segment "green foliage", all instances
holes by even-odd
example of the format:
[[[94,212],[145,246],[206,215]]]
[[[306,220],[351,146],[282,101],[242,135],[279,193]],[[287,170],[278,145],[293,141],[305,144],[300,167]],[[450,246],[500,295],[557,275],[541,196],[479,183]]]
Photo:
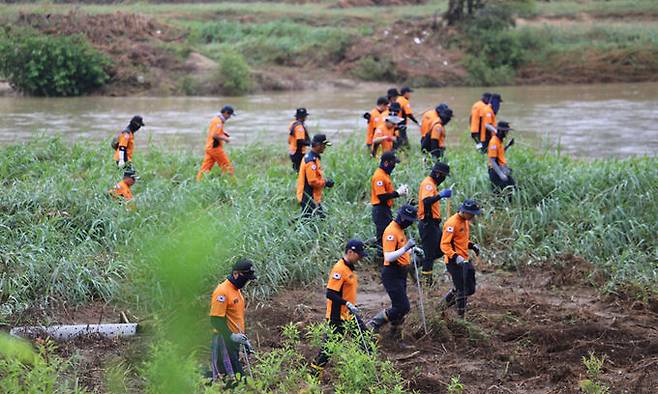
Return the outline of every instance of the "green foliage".
[[[363,80],[370,81],[396,81],[399,76],[395,65],[390,58],[382,57],[377,57],[369,55],[360,59],[352,70],[353,75]]]
[[[30,345],[20,340],[9,337],[5,334],[0,333],[0,388],[0,392],[8,394],[39,393],[82,393],[86,392],[77,385],[77,380],[74,375],[75,367],[71,362],[60,358],[54,353],[55,347],[52,342],[46,342],[40,345],[37,352],[33,352]]]
[[[605,355],[601,356],[600,358],[596,356],[594,352],[590,352],[588,357],[582,356],[582,362],[586,368],[588,377],[594,380],[598,379],[605,363],[606,357]]]
[[[312,60],[316,62],[333,62],[341,60],[349,44],[357,34],[340,27],[319,27],[297,22],[289,19],[279,19],[263,23],[245,23],[237,21],[224,20],[195,24],[191,24],[192,28],[191,41],[208,45],[206,52],[209,56],[221,58],[222,49],[228,47],[243,53],[251,64],[271,63],[280,65],[299,66],[306,64]]]
[[[460,394],[462,393],[464,389],[464,385],[461,383],[459,375],[456,375],[452,376],[449,383],[447,387],[448,393],[453,394]]]
[[[230,50],[226,50],[221,53],[218,66],[217,71],[214,77],[214,81],[219,87],[220,91],[224,94],[236,96],[246,94],[252,89],[253,83],[251,75],[251,70],[244,57],[238,52]]]
[[[104,70],[111,64],[106,57],[97,51],[81,36],[56,36],[42,35],[29,30],[20,30],[0,33],[0,73],[6,77],[14,88],[28,95],[43,96],[75,96],[88,93],[104,85],[110,79]]]

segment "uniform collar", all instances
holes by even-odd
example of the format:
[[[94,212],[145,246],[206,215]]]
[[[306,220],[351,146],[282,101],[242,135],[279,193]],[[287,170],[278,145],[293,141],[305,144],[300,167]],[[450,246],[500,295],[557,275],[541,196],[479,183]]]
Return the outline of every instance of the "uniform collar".
[[[354,271],[354,265],[347,262],[344,257],[339,260],[352,271]]]
[[[220,113],[217,115],[222,122],[223,123],[227,120],[224,117],[222,113]]]

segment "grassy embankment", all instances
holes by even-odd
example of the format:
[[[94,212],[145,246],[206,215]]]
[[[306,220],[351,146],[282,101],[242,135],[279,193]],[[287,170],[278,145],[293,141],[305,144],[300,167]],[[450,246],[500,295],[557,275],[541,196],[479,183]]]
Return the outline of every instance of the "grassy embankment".
[[[129,307],[149,322],[154,338],[148,361],[139,371],[147,387],[155,391],[174,380],[188,388],[199,384],[191,375],[198,359],[189,349],[204,349],[206,297],[236,256],[248,256],[258,263],[259,283],[249,290],[249,298],[258,302],[284,286],[321,286],[327,269],[340,254],[344,241],[351,237],[369,238],[373,231],[367,202],[369,177],[376,165],[364,155],[353,154],[362,148],[351,141],[328,149],[323,161],[327,174],[335,179],[337,185],[325,194],[329,220],[304,224],[294,220],[299,211],[293,197],[294,178],[286,158],[263,148],[251,146],[230,149],[238,173],[234,180],[215,174],[200,184],[193,181],[201,158],[185,153],[174,153],[151,146],[145,155],[137,154],[136,165],[142,178],[135,187],[137,210],[131,211],[107,198],[104,192],[119,178],[104,143],[99,148],[80,145],[69,147],[58,139],[39,139],[27,144],[3,148],[0,234],[3,240],[0,291],[3,322],[15,322],[25,308],[60,308],[100,300]],[[593,263],[597,277],[605,277],[601,292],[623,292],[642,299],[655,291],[657,283],[655,231],[658,209],[655,197],[658,174],[655,157],[585,162],[515,147],[508,154],[520,188],[510,205],[493,201],[481,157],[471,149],[457,148],[448,152],[456,193],[453,206],[466,196],[479,198],[486,212],[476,224],[472,235],[483,245],[484,258],[503,268],[544,264],[560,267],[562,255],[575,254]],[[306,376],[307,365],[291,347],[263,356],[258,373],[267,385],[288,384],[287,388],[318,384]],[[415,150],[405,157],[393,176],[395,184],[408,183],[413,191],[428,169]],[[387,365],[367,357],[362,360],[368,367],[388,371],[381,390],[391,390],[396,379]],[[294,366],[298,373],[281,383],[276,362]],[[346,376],[333,383],[355,388],[353,378]],[[358,384],[374,385],[373,375]]]
[[[483,9],[475,19],[455,28],[438,27],[432,32],[432,21],[447,8],[447,1],[439,0],[420,5],[388,7],[333,8],[334,2],[300,4],[278,3],[157,4],[153,3],[122,4],[120,12],[144,14],[181,31],[183,39],[155,44],[167,50],[182,64],[192,52],[199,52],[218,62],[218,71],[197,79],[173,69],[177,82],[170,93],[196,94],[217,92],[242,93],[261,88],[272,89],[299,88],[299,69],[310,79],[332,78],[338,75],[360,79],[433,86],[445,84],[490,85],[525,83],[555,83],[629,81],[653,80],[658,70],[658,7],[654,1],[617,0],[613,1],[495,2]],[[73,9],[68,5],[40,3],[0,6],[6,20],[11,23],[19,12],[63,14]],[[430,57],[420,62],[444,63],[438,55],[442,51],[458,59],[445,70],[435,66],[420,67],[414,59],[420,53],[437,52],[437,59]],[[111,14],[119,9],[111,5],[82,5],[75,9],[82,13]],[[524,18],[516,26],[504,24],[491,29],[492,16],[497,23],[505,19]],[[221,75],[240,80],[236,87],[220,85]],[[245,59],[246,64],[223,64],[223,60],[237,55]],[[423,37],[423,31],[432,33],[421,45],[412,44],[414,37]],[[393,52],[383,49],[392,45]]]

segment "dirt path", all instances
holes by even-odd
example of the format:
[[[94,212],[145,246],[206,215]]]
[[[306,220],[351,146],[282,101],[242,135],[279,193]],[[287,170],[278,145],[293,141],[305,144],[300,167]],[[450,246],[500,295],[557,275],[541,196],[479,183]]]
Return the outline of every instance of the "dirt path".
[[[383,330],[382,353],[397,366],[411,383],[410,388],[425,393],[444,393],[451,376],[459,375],[467,393],[555,393],[578,392],[578,382],[587,377],[582,357],[593,351],[597,356],[606,355],[606,363],[600,380],[611,388],[612,392],[658,393],[658,319],[655,302],[648,304],[603,300],[594,288],[584,282],[583,275],[588,266],[575,259],[573,268],[565,272],[535,270],[523,273],[496,271],[486,266],[478,267],[478,293],[471,299],[466,323],[458,319],[453,309],[443,315],[436,310],[440,294],[449,288],[447,276],[430,293],[427,309],[430,334],[424,337],[419,321],[415,287],[408,288],[413,308],[406,324],[405,341],[411,347],[403,349],[385,337],[387,330]],[[292,289],[280,293],[269,306],[253,312],[252,319],[256,319],[261,347],[276,344],[276,334],[270,327],[284,324],[289,321],[307,323],[321,320],[324,313],[323,290]],[[371,316],[389,303],[374,268],[361,273],[359,303],[366,316]]]

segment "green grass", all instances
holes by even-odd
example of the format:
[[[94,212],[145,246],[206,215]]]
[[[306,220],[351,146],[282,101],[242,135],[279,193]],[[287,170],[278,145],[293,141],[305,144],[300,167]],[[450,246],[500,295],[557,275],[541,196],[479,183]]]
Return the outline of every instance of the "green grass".
[[[143,246],[151,243],[147,235],[161,233],[164,238],[185,218],[200,211],[214,219],[205,223],[207,233],[231,233],[231,239],[209,249],[207,255],[247,256],[257,261],[261,279],[253,294],[265,297],[285,285],[321,283],[326,269],[339,257],[344,241],[351,237],[369,238],[373,233],[368,203],[368,180],[376,165],[360,153],[361,148],[352,142],[331,148],[323,160],[328,175],[336,179],[336,186],[325,194],[329,220],[302,224],[295,220],[298,210],[293,191],[295,180],[284,154],[253,146],[230,149],[230,154],[237,168],[237,179],[214,176],[202,183],[193,182],[201,158],[187,153],[172,153],[150,146],[148,153],[138,152],[136,164],[142,178],[135,187],[137,210],[131,213],[105,196],[105,192],[119,178],[106,145],[69,147],[60,140],[37,138],[32,143],[5,147],[0,164],[3,186],[0,202],[1,267],[0,298],[3,302],[2,315],[6,317],[28,307],[85,303],[95,299],[118,302],[143,303],[139,293],[119,290],[134,287],[133,281],[148,283],[149,262],[144,260]],[[648,290],[657,285],[655,229],[658,212],[655,195],[658,178],[656,157],[584,162],[516,147],[508,154],[521,188],[509,207],[493,202],[481,157],[467,150],[449,151],[448,160],[453,168],[457,202],[468,195],[481,199],[487,213],[473,231],[489,256],[496,255],[496,263],[509,267],[549,260],[571,252],[593,262],[609,278],[608,291],[629,283]],[[428,169],[416,154],[405,158],[394,175],[395,183],[408,183],[414,190]],[[211,290],[220,270],[204,277],[202,289]]]
[[[622,16],[630,14],[650,16],[654,16],[658,15],[658,3],[652,0],[593,0],[583,1],[564,0],[536,1],[537,13],[540,16],[553,17],[575,17],[579,13],[585,13],[600,16]]]

